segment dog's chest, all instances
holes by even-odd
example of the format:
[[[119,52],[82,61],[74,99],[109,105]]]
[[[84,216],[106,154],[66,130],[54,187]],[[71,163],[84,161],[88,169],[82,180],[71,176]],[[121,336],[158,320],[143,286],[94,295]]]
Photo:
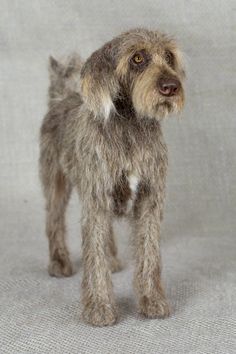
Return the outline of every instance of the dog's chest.
[[[119,216],[125,215],[131,211],[138,194],[138,189],[140,181],[140,179],[137,174],[133,173],[126,174],[123,171],[122,175],[115,185],[113,189],[112,198],[113,196],[114,213]]]
[[[138,189],[140,181],[140,179],[137,174],[130,174],[128,178],[129,187],[131,191],[131,195],[130,198],[127,203],[127,212],[128,212],[133,209],[134,202],[136,199],[138,193]]]

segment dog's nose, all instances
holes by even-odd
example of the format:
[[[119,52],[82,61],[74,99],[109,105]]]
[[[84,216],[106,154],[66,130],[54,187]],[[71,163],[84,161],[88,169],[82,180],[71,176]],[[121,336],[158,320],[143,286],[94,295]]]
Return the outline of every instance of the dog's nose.
[[[164,96],[170,97],[176,95],[178,92],[180,87],[180,83],[177,79],[171,78],[160,78],[158,82],[158,84],[159,92]]]

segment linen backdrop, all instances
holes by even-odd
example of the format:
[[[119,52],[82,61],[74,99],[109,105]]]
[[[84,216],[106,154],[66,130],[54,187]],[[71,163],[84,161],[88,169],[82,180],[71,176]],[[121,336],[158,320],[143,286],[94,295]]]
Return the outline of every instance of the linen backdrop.
[[[42,0],[34,1],[0,0],[0,178],[0,353],[7,353],[182,353],[203,353],[216,354],[235,353],[236,313],[235,309],[236,263],[235,229],[236,225],[236,153],[235,149],[236,129],[236,79],[235,75],[236,39],[236,1],[206,0],[169,0],[121,1]],[[115,226],[120,252],[124,265],[123,271],[113,275],[114,288],[121,314],[120,323],[110,328],[93,328],[83,323],[80,318],[81,309],[79,300],[82,269],[81,265],[80,210],[78,199],[74,194],[68,210],[68,240],[77,274],[68,279],[54,279],[49,277],[46,270],[48,259],[47,241],[44,232],[44,205],[38,178],[38,138],[41,121],[46,111],[46,95],[48,84],[47,62],[49,54],[59,56],[78,50],[84,58],[106,41],[122,31],[139,26],[162,30],[175,35],[185,53],[188,79],[186,84],[187,98],[186,107],[180,118],[171,118],[163,124],[169,151],[168,193],[162,235],[163,276],[173,312],[170,318],[163,320],[146,320],[137,315],[132,287],[133,266],[130,258],[129,229],[124,220]]]

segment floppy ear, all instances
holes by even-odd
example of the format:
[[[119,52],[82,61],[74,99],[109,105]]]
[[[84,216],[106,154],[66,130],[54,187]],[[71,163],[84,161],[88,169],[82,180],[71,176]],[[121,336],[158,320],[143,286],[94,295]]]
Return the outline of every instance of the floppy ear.
[[[100,49],[93,53],[87,60],[82,68],[81,73],[81,90],[82,96],[89,109],[94,112],[95,115],[103,117],[107,120],[112,110],[116,110],[114,106],[113,101],[118,94],[119,88],[119,83],[115,73],[115,58],[112,48],[111,44],[106,44]]]

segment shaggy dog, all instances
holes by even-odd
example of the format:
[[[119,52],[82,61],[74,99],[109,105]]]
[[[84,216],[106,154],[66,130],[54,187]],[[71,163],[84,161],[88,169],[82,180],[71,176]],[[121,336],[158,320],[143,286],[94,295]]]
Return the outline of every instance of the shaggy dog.
[[[65,211],[73,186],[77,189],[82,205],[82,240],[84,272],[82,286],[83,317],[88,323],[99,326],[110,325],[116,322],[118,315],[112,287],[111,273],[120,269],[112,226],[113,219],[117,216],[127,216],[132,225],[135,254],[135,269],[134,284],[138,299],[138,308],[140,313],[149,318],[162,318],[169,315],[170,310],[165,296],[161,280],[160,247],[160,227],[163,211],[167,165],[167,150],[161,130],[161,121],[170,113],[176,113],[182,109],[184,101],[183,79],[184,75],[181,54],[174,40],[159,32],[142,29],[135,29],[118,36],[93,53],[84,64],[75,55],[64,64],[50,58],[51,84],[49,91],[49,110],[42,124],[40,140],[40,174],[46,200],[46,231],[49,242],[50,255],[49,274],[58,277],[72,275],[72,267],[65,241]]]

